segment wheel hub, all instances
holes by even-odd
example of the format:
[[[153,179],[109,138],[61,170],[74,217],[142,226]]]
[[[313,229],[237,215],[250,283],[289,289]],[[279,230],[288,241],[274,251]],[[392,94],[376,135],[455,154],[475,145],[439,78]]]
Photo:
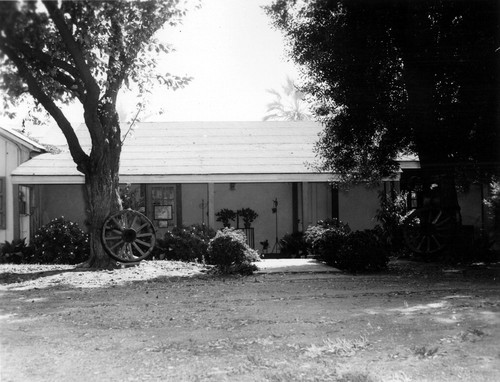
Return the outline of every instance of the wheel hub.
[[[129,243],[134,242],[137,236],[137,232],[134,229],[130,228],[126,228],[128,229],[124,229],[122,233],[122,239],[127,243]]]

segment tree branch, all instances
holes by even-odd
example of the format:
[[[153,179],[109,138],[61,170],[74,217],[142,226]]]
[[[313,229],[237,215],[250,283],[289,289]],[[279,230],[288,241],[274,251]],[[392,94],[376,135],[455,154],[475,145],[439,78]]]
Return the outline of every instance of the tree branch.
[[[57,1],[51,1],[45,0],[43,2],[56,26],[63,41],[74,61],[77,69],[84,83],[87,93],[85,102],[89,108],[96,110],[100,91],[99,87],[92,74],[89,67],[86,62],[83,54],[81,48],[74,39],[72,34],[65,21],[62,13],[57,6]]]
[[[63,133],[68,143],[69,149],[74,161],[77,165],[78,170],[85,174],[87,173],[89,157],[83,150],[77,137],[70,123],[62,112],[57,106],[51,98],[47,96],[24,62],[11,48],[0,42],[0,48],[12,61],[16,66],[20,75],[26,82],[30,92],[36,100],[40,102],[54,119]]]
[[[92,74],[89,66],[86,61],[82,51],[82,47],[74,40],[72,33],[65,20],[62,12],[58,7],[58,1],[45,0],[43,3],[47,9],[51,18],[54,22],[65,45],[73,59],[76,67],[79,73],[86,91],[83,104],[84,110],[84,119],[90,134],[93,146],[93,150],[101,146],[104,141],[105,137],[100,119],[98,110],[99,104],[100,89],[95,79]]]
[[[8,35],[8,41],[11,45],[15,47],[24,55],[47,65],[47,66],[60,68],[69,74],[74,78],[78,78],[79,77],[77,69],[66,61],[62,60],[43,52],[39,50],[35,50],[28,45]]]

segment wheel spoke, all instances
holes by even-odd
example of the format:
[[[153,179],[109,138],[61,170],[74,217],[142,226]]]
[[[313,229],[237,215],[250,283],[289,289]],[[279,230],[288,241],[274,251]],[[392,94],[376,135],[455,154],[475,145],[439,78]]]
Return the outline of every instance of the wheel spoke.
[[[116,240],[120,239],[121,241],[122,237],[121,235],[119,236],[107,236],[106,235],[105,240]]]
[[[123,228],[123,224],[121,222],[117,221],[115,217],[111,217],[113,218],[111,219],[115,224],[116,228],[120,229],[121,231]]]
[[[138,218],[138,216],[136,215],[134,215],[133,219],[130,225],[130,228],[133,228]]]
[[[135,242],[143,245],[149,247],[153,246],[152,245],[151,243],[148,243],[141,240],[136,240]]]
[[[440,242],[435,235],[431,235],[431,237],[434,241],[436,243],[437,247],[441,247],[441,243]]]
[[[104,224],[101,239],[105,248],[109,255],[119,261],[128,262],[139,261],[148,256],[154,248],[155,242],[155,231],[154,227],[147,217],[136,211],[130,210],[126,210],[117,213],[109,217]]]
[[[417,251],[421,251],[421,249],[426,238],[426,236],[422,236],[422,238],[419,243],[416,247]]]
[[[138,234],[137,233],[137,237],[141,237],[154,236],[153,233],[149,232],[146,233]]]
[[[141,255],[142,256],[146,255],[144,254],[146,253],[142,251],[140,247],[136,244],[136,242],[133,243],[134,248],[136,248],[136,249]]]
[[[118,246],[121,245],[126,244],[122,241],[120,241],[108,249],[112,250]]]
[[[442,211],[440,210],[439,210],[436,217],[432,220],[432,224],[436,224],[439,220],[442,215]]]
[[[141,231],[141,230],[151,224],[148,223],[150,222],[147,222],[145,223],[139,227],[136,231]]]

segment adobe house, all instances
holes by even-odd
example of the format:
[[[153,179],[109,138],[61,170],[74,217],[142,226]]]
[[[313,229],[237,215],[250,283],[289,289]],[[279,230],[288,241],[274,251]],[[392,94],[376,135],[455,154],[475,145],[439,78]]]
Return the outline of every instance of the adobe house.
[[[21,185],[13,184],[11,174],[19,165],[40,154],[46,152],[43,146],[14,130],[0,126],[0,232],[0,245],[6,241],[12,241],[14,238],[25,237],[29,238],[30,226],[30,191],[28,187]]]
[[[372,228],[376,223],[374,217],[379,205],[378,194],[380,190],[399,189],[399,174],[381,183],[378,188],[368,188],[363,185],[352,186],[348,191],[334,189],[330,184],[331,174],[317,172],[311,165],[315,160],[314,145],[322,128],[320,124],[310,121],[294,122],[170,122],[138,123],[127,133],[128,126],[122,125],[122,131],[125,136],[120,168],[120,179],[126,189],[130,206],[148,216],[155,226],[160,237],[169,229],[175,226],[203,223],[217,229],[223,226],[216,219],[216,213],[224,208],[235,210],[251,208],[259,215],[252,224],[251,243],[257,249],[262,249],[260,242],[269,241],[269,249],[287,233],[302,231],[319,220],[334,217],[348,223],[353,230]],[[76,169],[68,151],[57,154],[44,154],[24,163],[12,172],[12,179],[15,184],[32,187],[35,192],[31,208],[32,226],[38,226],[58,217],[63,216],[85,227],[84,177]],[[481,212],[475,208],[465,214],[470,224],[480,224]],[[89,148],[90,140],[86,127],[76,129],[83,146]],[[400,161],[402,171],[418,168],[418,162],[410,158]],[[241,219],[231,225],[243,227]]]

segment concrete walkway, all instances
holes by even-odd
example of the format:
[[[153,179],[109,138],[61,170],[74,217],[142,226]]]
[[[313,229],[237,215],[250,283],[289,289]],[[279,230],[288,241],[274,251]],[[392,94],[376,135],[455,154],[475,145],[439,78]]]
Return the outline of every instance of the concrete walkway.
[[[259,270],[255,273],[324,273],[341,272],[337,269],[326,265],[314,259],[306,258],[289,258],[285,259],[263,259],[262,261],[255,263]]]

